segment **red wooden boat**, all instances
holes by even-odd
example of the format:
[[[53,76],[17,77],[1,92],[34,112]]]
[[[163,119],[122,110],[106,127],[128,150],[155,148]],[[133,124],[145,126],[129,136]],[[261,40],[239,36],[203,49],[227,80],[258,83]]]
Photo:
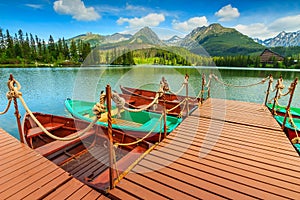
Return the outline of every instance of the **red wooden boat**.
[[[128,87],[120,86],[121,91],[124,95],[122,97],[133,106],[140,107],[142,107],[151,103],[156,96],[157,92],[148,90],[138,89]],[[167,93],[165,95],[165,101],[161,98],[159,98],[159,106],[158,111],[162,111],[164,103],[166,104],[166,109],[170,109],[173,108],[186,98],[186,96],[178,95]],[[198,107],[198,105],[199,99],[195,100],[195,98],[193,97],[189,97],[189,111],[191,112]],[[178,116],[178,115],[184,108],[183,109],[184,103],[177,108],[168,113],[168,114]],[[151,111],[154,111],[152,107]]]
[[[186,104],[177,105],[181,102],[175,101],[163,101],[162,99],[158,99],[158,104],[147,109],[147,111],[152,112],[162,113],[163,112],[164,104],[165,104],[167,110],[171,110],[166,114],[178,117],[179,116],[186,116],[186,112],[187,112],[185,105]],[[144,107],[152,103],[154,99],[155,98],[145,96],[141,96],[126,94],[119,94],[120,97],[125,99],[126,103],[128,103],[129,107],[135,109],[139,109]],[[189,104],[189,110],[190,112],[196,108],[196,107],[198,107],[193,104]],[[174,108],[176,109],[171,109]]]
[[[108,156],[109,158],[109,141],[107,135],[107,128],[95,124],[88,132],[73,140],[67,141],[54,140],[43,132],[36,124],[28,114],[24,117],[23,128],[24,138],[28,145],[40,154],[44,156],[65,170],[69,172],[72,176],[98,190],[103,191],[109,186],[108,170],[109,166]],[[78,132],[86,128],[89,124],[89,122],[66,117],[40,113],[34,113],[35,116],[44,127],[52,134],[59,137],[71,137],[78,134]],[[120,174],[124,171],[146,151],[150,146],[150,144],[146,142],[139,142],[141,143],[115,148],[117,165]],[[121,131],[113,129],[113,141],[119,143],[128,143],[135,142],[137,139],[131,136],[125,134]]]

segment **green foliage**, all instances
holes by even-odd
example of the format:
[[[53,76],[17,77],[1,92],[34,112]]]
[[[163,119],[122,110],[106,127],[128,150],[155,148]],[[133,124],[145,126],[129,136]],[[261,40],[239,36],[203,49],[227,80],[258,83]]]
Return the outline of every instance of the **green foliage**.
[[[55,42],[51,34],[47,43],[36,36],[34,37],[30,32],[29,36],[27,32],[24,36],[22,29],[18,31],[14,38],[11,36],[8,30],[6,30],[6,34],[3,33],[2,29],[0,29],[0,64],[12,64],[24,66],[27,65],[35,65],[35,66],[47,64],[56,65],[77,64],[83,61],[91,51],[90,43],[85,43],[79,40],[77,41],[72,41],[70,48],[64,39],[59,39],[58,42]]]

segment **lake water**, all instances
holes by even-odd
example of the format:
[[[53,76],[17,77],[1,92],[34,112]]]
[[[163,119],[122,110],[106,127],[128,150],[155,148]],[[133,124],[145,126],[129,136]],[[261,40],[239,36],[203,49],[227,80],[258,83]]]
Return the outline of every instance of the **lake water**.
[[[205,73],[207,80],[210,73],[214,73],[218,78],[224,82],[235,85],[247,85],[258,82],[271,73],[274,77],[273,88],[280,75],[284,77],[285,92],[290,84],[297,76],[300,77],[300,71],[290,71],[292,70],[279,71],[268,69],[221,68],[211,67],[186,67],[152,66],[118,67],[102,67],[58,68],[21,68],[17,69],[13,68],[0,68],[0,112],[3,111],[7,104],[6,93],[8,90],[6,85],[10,74],[13,74],[15,78],[22,86],[21,91],[27,104],[32,111],[48,113],[66,116],[70,116],[63,105],[66,98],[71,98],[92,101],[98,101],[101,90],[105,90],[105,86],[109,83],[113,90],[120,92],[119,86],[122,85],[130,87],[140,87],[153,90],[157,90],[159,82],[163,76],[168,80],[171,90],[176,91],[180,88],[186,73],[190,75],[189,84],[189,95],[196,96],[199,92],[201,88],[201,74]],[[267,88],[267,83],[245,88],[231,87],[226,87],[212,80],[211,93],[212,98],[219,98],[244,101],[250,102],[263,103],[265,98],[265,92]],[[19,139],[13,105],[5,115],[0,115],[0,127],[10,133]],[[293,106],[300,107],[300,89],[297,87],[293,101]],[[279,102],[283,105],[287,105],[288,97],[282,97]],[[25,112],[21,104],[19,103],[20,114],[24,116]],[[271,93],[272,98],[275,93]]]

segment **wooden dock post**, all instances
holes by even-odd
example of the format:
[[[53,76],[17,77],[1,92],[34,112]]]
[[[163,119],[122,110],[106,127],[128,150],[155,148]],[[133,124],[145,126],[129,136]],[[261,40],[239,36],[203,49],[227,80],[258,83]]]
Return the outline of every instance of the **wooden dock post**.
[[[186,106],[187,112],[186,116],[189,116],[189,107],[188,94],[189,93],[188,88],[188,80],[186,83]]]
[[[290,108],[292,101],[294,93],[298,80],[298,78],[296,78],[293,83],[292,83],[290,87],[292,87],[291,90],[289,101],[287,106],[286,109],[284,120],[282,126],[282,130],[284,130],[286,121],[286,119],[288,116],[288,114],[290,110]]]
[[[111,107],[111,88],[109,84],[106,87],[106,98],[107,110],[108,116],[107,114],[108,120],[108,129],[109,147],[109,176],[110,188],[111,190],[114,186],[114,178],[113,161],[113,145],[112,128],[112,124]]]
[[[205,79],[205,75],[203,72],[202,77],[201,91],[201,96],[200,100],[201,104],[203,103],[204,95],[204,89]]]
[[[166,108],[165,97],[165,92],[163,92],[163,102],[164,100],[163,107],[163,115],[164,129],[163,128],[164,132],[164,137],[162,138],[166,138],[167,134],[167,124],[166,126],[167,116]]]
[[[272,85],[273,79],[272,74],[269,75],[269,80],[268,87],[266,92],[266,96],[264,104],[265,106],[267,103],[270,91],[271,83]]]
[[[23,134],[20,120],[21,116],[18,109],[18,105],[16,97],[13,97],[15,112],[15,114],[14,112],[16,118],[18,129],[20,140],[21,143],[24,143],[24,138]],[[10,76],[9,80],[12,81],[14,80],[13,76],[11,73]]]
[[[280,76],[280,77],[277,81],[277,82],[276,86],[275,86],[277,90],[276,89],[276,93],[274,99],[272,108],[271,112],[274,116],[275,112],[275,108],[276,100],[278,96],[279,90],[280,80],[282,80],[282,76]]]

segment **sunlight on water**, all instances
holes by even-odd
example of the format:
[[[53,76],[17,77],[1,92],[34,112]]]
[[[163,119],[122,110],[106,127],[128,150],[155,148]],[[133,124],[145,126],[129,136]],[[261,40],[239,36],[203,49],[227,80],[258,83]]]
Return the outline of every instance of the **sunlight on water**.
[[[135,67],[92,67],[70,68],[35,68],[17,69],[9,68],[0,70],[0,78],[1,82],[0,89],[0,112],[7,106],[7,100],[5,95],[8,90],[6,84],[10,74],[13,74],[16,80],[20,82],[22,86],[21,91],[25,100],[32,111],[48,113],[66,116],[71,116],[64,108],[64,100],[69,97],[76,99],[84,99],[92,101],[97,101],[101,90],[105,90],[105,85],[110,84],[113,90],[120,92],[119,86],[122,85],[130,87],[139,87],[153,90],[157,90],[159,82],[163,76],[167,79],[171,89],[175,91],[180,88],[186,73],[190,74],[189,85],[189,89],[190,95],[195,96],[198,94],[201,88],[201,74],[205,72],[207,80],[210,73],[214,73],[225,82],[234,85],[246,85],[255,83],[260,81],[271,73],[274,77],[273,88],[280,75],[284,77],[285,92],[293,79],[300,75],[300,71],[288,71],[256,70],[224,68],[219,69],[208,67],[168,67],[162,66],[142,67],[139,66]],[[245,88],[225,87],[226,94],[222,91],[224,87],[215,81],[212,81],[211,97],[216,98],[224,98],[234,100],[253,102],[261,104],[264,102],[267,83]],[[0,116],[0,127],[4,129],[17,138],[19,138],[15,119],[13,105],[7,114]],[[293,102],[293,106],[300,107],[300,89],[297,87]],[[279,102],[283,105],[287,105],[288,97],[282,97]],[[19,105],[21,115],[24,116],[24,109]],[[270,93],[271,97],[276,93]],[[186,94],[183,90],[182,94]]]

